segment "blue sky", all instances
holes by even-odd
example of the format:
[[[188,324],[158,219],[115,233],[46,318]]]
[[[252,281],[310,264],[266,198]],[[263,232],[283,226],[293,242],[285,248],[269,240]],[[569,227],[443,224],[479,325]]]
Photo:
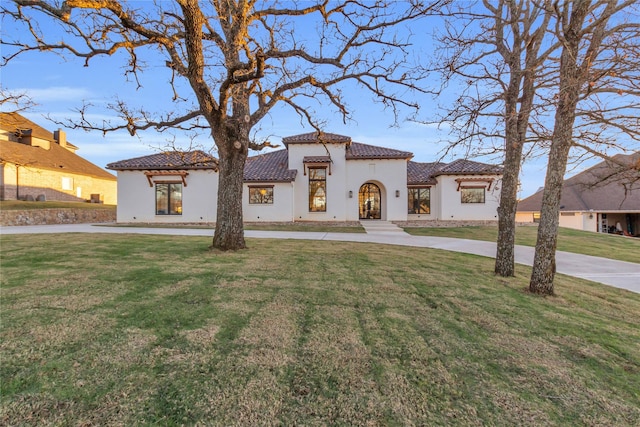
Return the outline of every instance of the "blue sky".
[[[84,67],[81,59],[36,52],[22,55],[1,70],[0,79],[3,89],[27,93],[38,105],[22,114],[45,128],[55,131],[59,126],[49,121],[46,116],[56,120],[76,119],[80,116],[74,111],[87,101],[92,104],[92,118],[97,119],[113,116],[104,106],[117,98],[151,109],[169,110],[171,106],[164,56],[158,65],[151,62],[142,77],[142,88],[137,88],[134,82],[126,80],[123,74],[124,62],[118,56],[92,59],[89,67]],[[331,109],[323,109],[322,114],[327,123],[326,131],[350,136],[354,141],[414,152],[414,161],[429,162],[440,160],[448,162],[465,154],[457,152],[442,158],[448,136],[445,129],[438,130],[436,126],[401,121],[398,127],[393,127],[394,119],[391,113],[373,100],[371,94],[355,87],[347,87],[353,119],[345,124],[340,116]],[[102,167],[111,162],[154,153],[166,146],[173,138],[184,147],[189,146],[189,138],[184,134],[167,132],[160,134],[154,131],[146,132],[133,137],[125,132],[103,133],[66,129],[69,141],[81,148],[78,154]],[[276,108],[259,125],[258,135],[269,138],[272,143],[279,144],[282,137],[311,131],[290,108]],[[524,164],[520,197],[531,195],[543,185],[545,169],[544,159]],[[435,102],[425,96],[420,103],[423,117],[434,113]],[[196,142],[208,148],[213,146],[213,141],[202,136]],[[499,164],[501,158],[475,158],[475,160]],[[11,31],[11,27],[5,25],[2,32]],[[185,90],[181,95],[191,95]]]

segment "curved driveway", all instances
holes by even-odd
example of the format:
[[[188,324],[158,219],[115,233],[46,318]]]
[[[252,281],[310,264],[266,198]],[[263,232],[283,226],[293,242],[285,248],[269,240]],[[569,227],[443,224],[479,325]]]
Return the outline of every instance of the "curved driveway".
[[[245,230],[246,238],[265,238],[311,240],[344,241],[385,244],[439,249],[485,256],[493,258],[496,252],[496,244],[492,242],[427,236],[411,236],[391,223],[379,222],[362,222],[367,233],[295,232]],[[628,290],[640,294],[640,263],[625,262],[590,256],[558,251],[556,255],[557,272],[569,276],[577,277]],[[0,228],[0,234],[69,233],[125,233],[171,235],[212,236],[214,231],[210,229],[118,227],[94,224],[67,224],[61,225],[15,226]],[[532,266],[535,248],[516,245],[515,258],[517,263]]]

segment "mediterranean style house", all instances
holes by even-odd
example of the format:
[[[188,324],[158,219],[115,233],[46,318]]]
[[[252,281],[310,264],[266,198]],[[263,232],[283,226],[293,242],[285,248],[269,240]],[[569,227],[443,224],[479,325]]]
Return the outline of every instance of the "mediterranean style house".
[[[499,185],[502,167],[465,160],[457,160],[450,163],[419,163],[410,161],[412,153],[355,142],[349,137],[330,133],[308,133],[283,138],[284,149],[249,157],[244,170],[243,214],[246,222],[275,222],[320,221],[349,222],[365,219],[395,221],[420,220],[496,220],[499,201]],[[218,183],[216,159],[200,151],[187,152],[168,152],[120,161],[107,165],[108,169],[116,170],[118,175],[117,221],[123,223],[215,223]]]
[[[65,132],[61,130],[52,133],[17,113],[8,113],[0,112],[0,200],[90,201],[109,204],[117,203],[117,181],[115,176],[76,154],[77,147],[66,140]]]
[[[563,227],[596,232],[630,235],[640,235],[640,151],[629,155],[618,154],[609,161],[604,161],[564,181],[561,195],[559,225]],[[535,194],[520,201],[517,209],[516,222],[538,222],[540,215],[543,191],[539,190]]]

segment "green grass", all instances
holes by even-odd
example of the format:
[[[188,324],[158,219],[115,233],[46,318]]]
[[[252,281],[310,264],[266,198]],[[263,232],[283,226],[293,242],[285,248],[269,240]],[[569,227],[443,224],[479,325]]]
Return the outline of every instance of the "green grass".
[[[263,224],[257,223],[244,224],[244,230],[280,231],[307,232],[325,232],[348,233],[366,233],[365,229],[359,225],[337,225],[317,223],[292,224],[290,223],[283,224],[267,223]],[[164,224],[142,223],[131,223],[129,224],[107,224],[101,225],[107,227],[128,227],[159,228],[177,228],[200,229],[212,229],[216,225],[192,224]]]
[[[324,224],[315,222],[313,223],[297,223],[277,224],[273,223],[269,224],[263,224],[255,223],[245,224],[245,230],[283,231],[304,232],[333,232],[356,233],[366,233],[365,229],[360,224],[352,225],[342,225]]]
[[[435,250],[351,243],[248,239],[250,249],[234,253],[208,252],[209,237],[71,234],[61,246],[59,235],[1,236],[2,319],[0,333],[1,424],[6,425],[412,425],[598,425],[633,426],[640,417],[640,295],[560,275],[556,279],[557,297],[543,298],[526,293],[530,270],[522,266],[516,278],[494,277],[492,261],[487,258]]]
[[[566,228],[559,228],[557,250],[630,262],[640,262],[640,238],[630,238],[617,235],[596,233]],[[460,238],[474,240],[497,241],[498,228],[494,226],[469,226],[447,228],[409,227],[403,228],[407,233],[419,236],[431,236]],[[537,226],[518,226],[516,230],[516,245],[535,246],[537,237]]]
[[[98,203],[75,202],[47,201],[44,202],[30,201],[20,201],[11,200],[7,201],[0,201],[0,210],[6,210],[53,209],[67,208],[80,209],[108,209],[115,210],[117,206],[113,205],[97,204]]]

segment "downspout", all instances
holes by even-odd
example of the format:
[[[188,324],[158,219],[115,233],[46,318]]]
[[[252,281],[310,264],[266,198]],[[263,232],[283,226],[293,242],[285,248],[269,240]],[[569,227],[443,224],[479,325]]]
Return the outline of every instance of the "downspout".
[[[16,164],[16,200],[20,200],[19,193],[19,171],[20,165]]]

